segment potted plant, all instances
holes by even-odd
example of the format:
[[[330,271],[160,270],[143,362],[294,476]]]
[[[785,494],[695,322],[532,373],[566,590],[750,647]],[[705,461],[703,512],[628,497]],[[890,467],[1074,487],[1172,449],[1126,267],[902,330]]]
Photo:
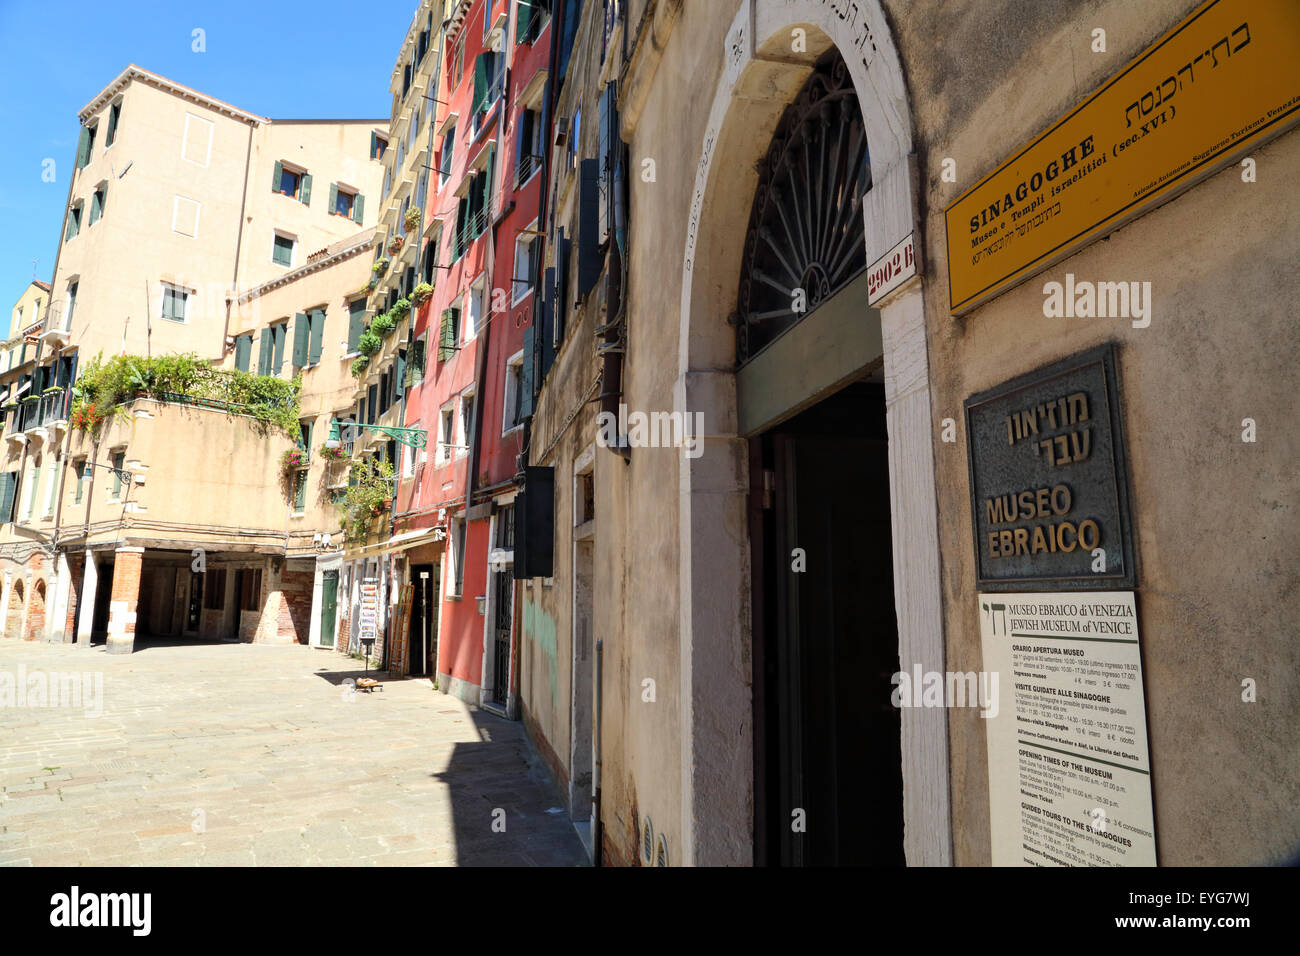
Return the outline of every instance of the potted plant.
[[[404,220],[404,225],[407,231],[413,231],[419,227],[422,217],[420,208],[411,208],[405,213]]]
[[[378,276],[373,276],[368,282],[365,290],[367,294],[372,293],[378,284]]]
[[[338,462],[346,459],[346,453],[342,445],[332,448],[327,445],[322,445],[319,450],[319,454],[322,459],[329,462]]]
[[[351,366],[351,375],[355,378],[359,378],[363,377],[368,366],[369,362],[369,358],[363,355],[354,360]]]
[[[387,248],[390,255],[395,256],[400,252],[404,245],[404,237],[401,235],[396,235],[389,240]]]
[[[386,337],[393,331],[396,325],[396,320],[392,312],[386,312],[377,315],[370,325],[370,330],[379,335]]]
[[[382,344],[379,334],[374,331],[372,323],[372,327],[367,329],[360,337],[358,344],[358,351],[364,356],[368,357],[378,352],[382,348]]]
[[[414,287],[410,297],[410,301],[414,306],[419,307],[432,296],[434,290],[433,286],[427,283],[421,282]]]
[[[407,315],[410,311],[411,303],[409,299],[405,298],[401,298],[396,301],[391,310],[391,314],[395,320],[399,320]]]
[[[372,272],[376,279],[387,271],[390,261],[387,257],[380,257],[372,266]]]

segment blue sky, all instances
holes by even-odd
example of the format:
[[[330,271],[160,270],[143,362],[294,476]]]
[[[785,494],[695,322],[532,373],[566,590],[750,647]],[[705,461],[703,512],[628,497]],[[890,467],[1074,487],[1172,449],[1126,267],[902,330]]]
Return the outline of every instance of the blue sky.
[[[0,0],[0,123],[7,134],[0,155],[0,301],[4,316],[34,275],[31,259],[38,259],[35,278],[51,281],[79,127],[76,113],[131,62],[258,115],[289,118],[387,117],[392,103],[387,84],[403,37],[418,4],[416,0],[366,0],[348,3],[331,0],[297,5],[255,0],[208,2],[125,0],[92,3],[81,0]],[[42,182],[42,162],[47,156],[56,160],[56,182]],[[206,52],[192,51],[194,29],[204,29]]]

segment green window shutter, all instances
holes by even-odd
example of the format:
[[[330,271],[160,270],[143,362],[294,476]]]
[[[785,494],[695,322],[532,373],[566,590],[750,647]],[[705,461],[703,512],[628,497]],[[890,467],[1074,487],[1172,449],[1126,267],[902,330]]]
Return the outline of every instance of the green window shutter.
[[[358,352],[359,340],[364,330],[365,324],[365,298],[355,299],[350,305],[349,314],[349,326],[347,350],[349,354]]]
[[[519,0],[517,5],[516,22],[516,40],[517,44],[522,43],[528,33],[532,17],[532,4],[527,0]]]
[[[358,192],[354,197],[353,208],[353,220],[358,224],[362,224],[364,216],[364,196]]]
[[[17,472],[7,472],[2,476],[3,480],[0,484],[0,523],[7,523],[12,521],[14,500],[17,486]]]
[[[292,365],[300,367],[307,366],[308,344],[310,332],[308,315],[304,313],[296,313],[295,318],[294,339],[292,351]]]
[[[337,207],[338,191],[337,184],[332,183],[330,187],[330,197],[327,212],[331,214],[336,213]]]
[[[273,327],[273,333],[274,351],[272,363],[273,370],[272,374],[279,375],[283,366],[284,353],[287,338],[288,324],[282,323]]]
[[[249,364],[251,355],[252,339],[252,334],[237,336],[235,351],[235,366],[237,370],[247,372],[249,369]]]
[[[106,146],[112,144],[115,140],[116,130],[119,116],[120,104],[115,104],[110,109],[107,125],[107,129],[105,141]]]
[[[271,363],[273,340],[274,334],[272,328],[268,326],[262,330],[260,337],[260,346],[258,374],[264,376],[272,374],[271,369]]]
[[[397,354],[395,365],[395,393],[396,399],[400,399],[404,396],[405,390],[406,354],[405,350],[399,350]]]
[[[67,225],[65,231],[65,241],[69,240],[77,235],[79,228],[79,210],[75,207],[69,211],[67,219]]]
[[[280,192],[281,188],[282,175],[283,171],[282,163],[277,160],[274,164],[272,186],[272,191],[276,193]]]
[[[425,339],[422,337],[413,343],[410,359],[411,364],[415,372],[413,376],[414,380],[413,384],[418,384],[423,378],[423,373],[425,366]]]
[[[370,135],[370,146],[369,153],[371,159],[375,158],[377,150],[377,134],[372,131]]]
[[[90,149],[90,133],[88,127],[83,126],[80,136],[78,147],[76,163],[76,168],[79,170],[88,164]]]
[[[76,478],[75,503],[81,503],[83,498],[84,484],[84,479],[87,468],[86,462],[77,462],[75,468]]]
[[[489,67],[490,54],[483,53],[475,59],[473,88],[472,113],[477,113],[485,107],[488,95],[489,77],[488,73]]]
[[[296,473],[295,488],[294,509],[297,513],[305,510],[308,471],[300,471]]]
[[[454,354],[456,345],[456,325],[458,317],[458,309],[449,308],[443,311],[440,332],[438,361],[446,361]]]
[[[311,175],[304,173],[301,177],[301,190],[300,188],[301,201],[305,206],[310,204],[312,180]]]
[[[111,464],[114,470],[113,481],[113,489],[112,498],[119,498],[121,495],[121,491],[123,484],[121,473],[123,455],[120,453],[111,455]]]
[[[326,314],[324,310],[312,310],[311,316],[308,364],[315,365],[319,362],[323,353],[323,336]]]

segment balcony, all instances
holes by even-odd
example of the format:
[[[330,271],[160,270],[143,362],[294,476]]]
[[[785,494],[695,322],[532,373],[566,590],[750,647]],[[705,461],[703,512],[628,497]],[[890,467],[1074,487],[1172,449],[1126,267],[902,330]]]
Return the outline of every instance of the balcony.
[[[50,388],[40,395],[24,398],[14,412],[14,418],[16,425],[10,435],[11,439],[17,432],[28,438],[43,439],[48,437],[47,429],[53,428],[57,433],[66,428],[71,406],[71,391],[68,386]]]
[[[54,349],[60,349],[67,345],[70,338],[70,329],[72,317],[71,310],[65,315],[62,303],[52,303],[46,308],[42,330],[39,337],[41,342]]]

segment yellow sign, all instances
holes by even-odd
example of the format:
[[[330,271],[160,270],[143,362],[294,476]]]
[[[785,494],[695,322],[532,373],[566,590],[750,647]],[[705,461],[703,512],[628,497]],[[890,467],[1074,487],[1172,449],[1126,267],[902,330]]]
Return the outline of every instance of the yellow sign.
[[[1295,0],[1210,0],[1052,127],[954,201],[945,211],[951,310],[957,315],[1000,293],[1226,166],[1245,152],[1300,122],[1300,3]]]

